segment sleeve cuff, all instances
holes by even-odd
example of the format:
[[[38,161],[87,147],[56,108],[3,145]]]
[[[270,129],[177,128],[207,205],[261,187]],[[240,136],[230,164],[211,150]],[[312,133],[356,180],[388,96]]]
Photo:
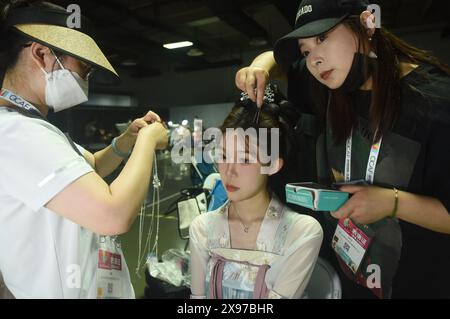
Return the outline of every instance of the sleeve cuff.
[[[37,185],[40,190],[38,195],[34,197],[30,204],[30,208],[37,211],[47,203],[55,196],[70,184],[74,182],[75,180],[88,173],[93,172],[93,169],[85,162],[84,158],[80,157],[68,165],[56,171],[45,178]]]

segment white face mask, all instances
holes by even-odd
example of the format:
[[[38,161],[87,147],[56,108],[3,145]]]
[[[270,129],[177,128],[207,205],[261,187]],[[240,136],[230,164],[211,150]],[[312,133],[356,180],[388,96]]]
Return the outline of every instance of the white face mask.
[[[88,101],[88,93],[89,81],[83,79],[75,72],[70,71],[64,68],[56,55],[55,56],[57,61],[61,68],[50,73],[41,68],[45,75],[46,82],[45,95],[45,101],[47,105],[52,108],[55,113],[72,107]]]

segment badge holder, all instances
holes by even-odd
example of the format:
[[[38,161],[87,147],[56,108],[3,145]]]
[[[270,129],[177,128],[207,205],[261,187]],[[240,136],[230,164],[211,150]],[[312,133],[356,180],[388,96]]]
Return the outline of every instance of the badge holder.
[[[98,262],[97,269],[97,299],[120,299],[122,296],[122,259],[120,243],[117,236],[100,236],[99,239]]]
[[[343,262],[354,275],[356,275],[360,269],[360,266],[371,244],[375,233],[366,225],[360,226],[354,224],[349,218],[340,220],[332,240],[332,247],[338,256],[341,262]]]

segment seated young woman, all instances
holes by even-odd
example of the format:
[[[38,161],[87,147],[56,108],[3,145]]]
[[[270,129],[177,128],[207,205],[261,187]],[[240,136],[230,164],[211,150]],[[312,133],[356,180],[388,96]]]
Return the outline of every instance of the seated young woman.
[[[312,217],[294,212],[282,203],[273,191],[273,185],[287,182],[286,167],[288,160],[293,148],[289,105],[283,101],[279,103],[274,101],[275,94],[272,87],[268,87],[261,111],[246,95],[237,102],[225,120],[221,128],[222,133],[217,147],[219,172],[228,195],[228,202],[217,210],[200,215],[190,225],[190,243],[192,279],[191,288],[191,298],[203,298],[220,299],[301,298],[310,278],[317,259],[323,236],[320,224]]]

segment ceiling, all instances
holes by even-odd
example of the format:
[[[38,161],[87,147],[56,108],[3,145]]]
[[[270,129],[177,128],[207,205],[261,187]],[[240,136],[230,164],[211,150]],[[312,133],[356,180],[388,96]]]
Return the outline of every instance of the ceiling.
[[[278,38],[290,31],[297,10],[298,0],[170,0],[54,0],[53,2],[65,7],[74,2],[79,4],[83,15],[89,18],[95,26],[97,41],[115,67],[124,70],[128,70],[133,77],[157,76],[168,70],[183,72],[228,66],[241,65],[244,52],[269,49]],[[382,10],[381,20],[384,26],[396,30],[418,30],[428,28],[440,28],[447,41],[450,36],[450,0],[383,0],[372,2],[379,4]],[[194,47],[170,50],[163,48],[164,43],[181,41],[188,40],[194,43]],[[188,56],[193,54],[204,53],[200,56]]]

